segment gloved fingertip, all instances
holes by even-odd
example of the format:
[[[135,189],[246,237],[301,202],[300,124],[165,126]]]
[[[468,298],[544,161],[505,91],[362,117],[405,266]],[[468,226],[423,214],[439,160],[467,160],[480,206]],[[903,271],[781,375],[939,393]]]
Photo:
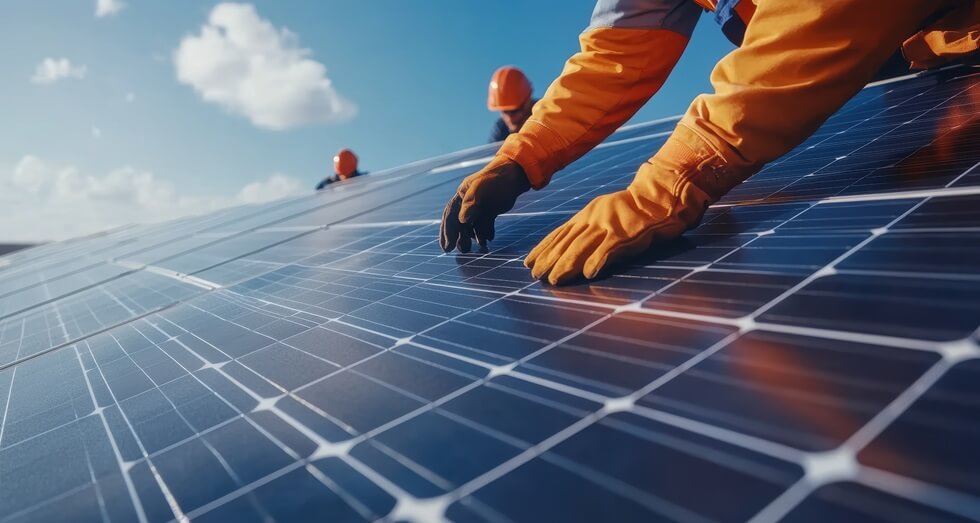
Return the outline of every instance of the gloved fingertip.
[[[475,238],[482,249],[483,248],[487,248],[489,241],[492,239],[485,225],[481,224],[474,227]]]
[[[549,275],[549,282],[553,285],[561,285],[573,279],[577,276],[581,274],[581,270],[576,264],[576,260],[573,258],[564,258],[556,262]]]
[[[534,247],[526,256],[524,260],[524,266],[530,269],[534,266],[538,258],[541,251],[538,247]]]
[[[603,264],[595,262],[590,261],[586,265],[583,271],[583,276],[587,279],[592,280],[598,275],[602,268]]]
[[[550,238],[546,238],[537,244],[528,254],[525,259],[525,265],[530,268],[533,265],[538,264],[547,253],[548,252],[547,248],[550,244]]]
[[[473,204],[464,201],[458,213],[458,218],[461,223],[474,223],[477,212],[477,207]]]
[[[585,263],[583,273],[586,278],[591,280],[597,277],[610,261],[610,257],[615,255],[615,247],[608,242],[599,245]]]

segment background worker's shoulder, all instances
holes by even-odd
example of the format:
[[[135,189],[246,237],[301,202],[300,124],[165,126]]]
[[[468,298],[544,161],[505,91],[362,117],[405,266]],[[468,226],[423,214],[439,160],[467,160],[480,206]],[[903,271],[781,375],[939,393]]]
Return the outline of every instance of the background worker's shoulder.
[[[502,118],[498,118],[494,124],[492,128],[489,140],[490,143],[498,142],[503,140],[507,138],[510,134],[510,130]]]

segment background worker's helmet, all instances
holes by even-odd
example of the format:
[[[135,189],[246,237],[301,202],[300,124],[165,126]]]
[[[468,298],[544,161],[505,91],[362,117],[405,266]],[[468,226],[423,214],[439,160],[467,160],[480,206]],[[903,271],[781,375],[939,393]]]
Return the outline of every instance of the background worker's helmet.
[[[356,155],[349,149],[341,149],[334,157],[334,168],[335,172],[341,179],[345,179],[353,174],[357,169],[357,164],[358,160]]]
[[[532,96],[532,86],[525,74],[518,68],[511,66],[504,66],[495,71],[490,81],[487,106],[490,111],[510,111],[520,107]]]

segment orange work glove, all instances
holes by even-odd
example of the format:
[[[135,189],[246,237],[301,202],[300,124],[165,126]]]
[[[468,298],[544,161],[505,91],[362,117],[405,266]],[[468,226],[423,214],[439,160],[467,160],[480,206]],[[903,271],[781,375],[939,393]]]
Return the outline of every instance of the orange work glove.
[[[440,245],[444,252],[449,252],[456,248],[464,254],[470,251],[474,237],[482,248],[486,248],[487,242],[493,240],[495,232],[495,219],[500,215],[512,209],[518,196],[530,189],[531,185],[524,171],[519,164],[503,156],[498,156],[480,171],[465,178],[445,207],[440,230]]]
[[[589,279],[595,278],[604,267],[613,262],[644,251],[654,243],[675,238],[687,230],[697,226],[708,207],[751,173],[748,169],[739,174],[725,168],[726,163],[720,155],[709,149],[706,143],[698,139],[681,141],[676,135],[692,135],[684,129],[670,138],[657,154],[640,167],[634,179],[625,190],[597,197],[568,221],[545,237],[526,257],[525,266],[531,269],[534,278],[543,279],[554,285],[564,283],[581,275]]]

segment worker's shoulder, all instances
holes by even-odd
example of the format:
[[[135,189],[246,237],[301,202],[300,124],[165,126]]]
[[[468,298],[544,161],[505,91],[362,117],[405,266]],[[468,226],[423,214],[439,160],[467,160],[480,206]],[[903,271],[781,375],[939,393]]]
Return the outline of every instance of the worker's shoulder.
[[[328,176],[319,182],[316,187],[316,190],[320,190],[333,183],[340,181],[338,176]]]
[[[492,143],[504,140],[510,135],[510,130],[502,118],[498,118],[495,122],[492,127],[489,141]]]

